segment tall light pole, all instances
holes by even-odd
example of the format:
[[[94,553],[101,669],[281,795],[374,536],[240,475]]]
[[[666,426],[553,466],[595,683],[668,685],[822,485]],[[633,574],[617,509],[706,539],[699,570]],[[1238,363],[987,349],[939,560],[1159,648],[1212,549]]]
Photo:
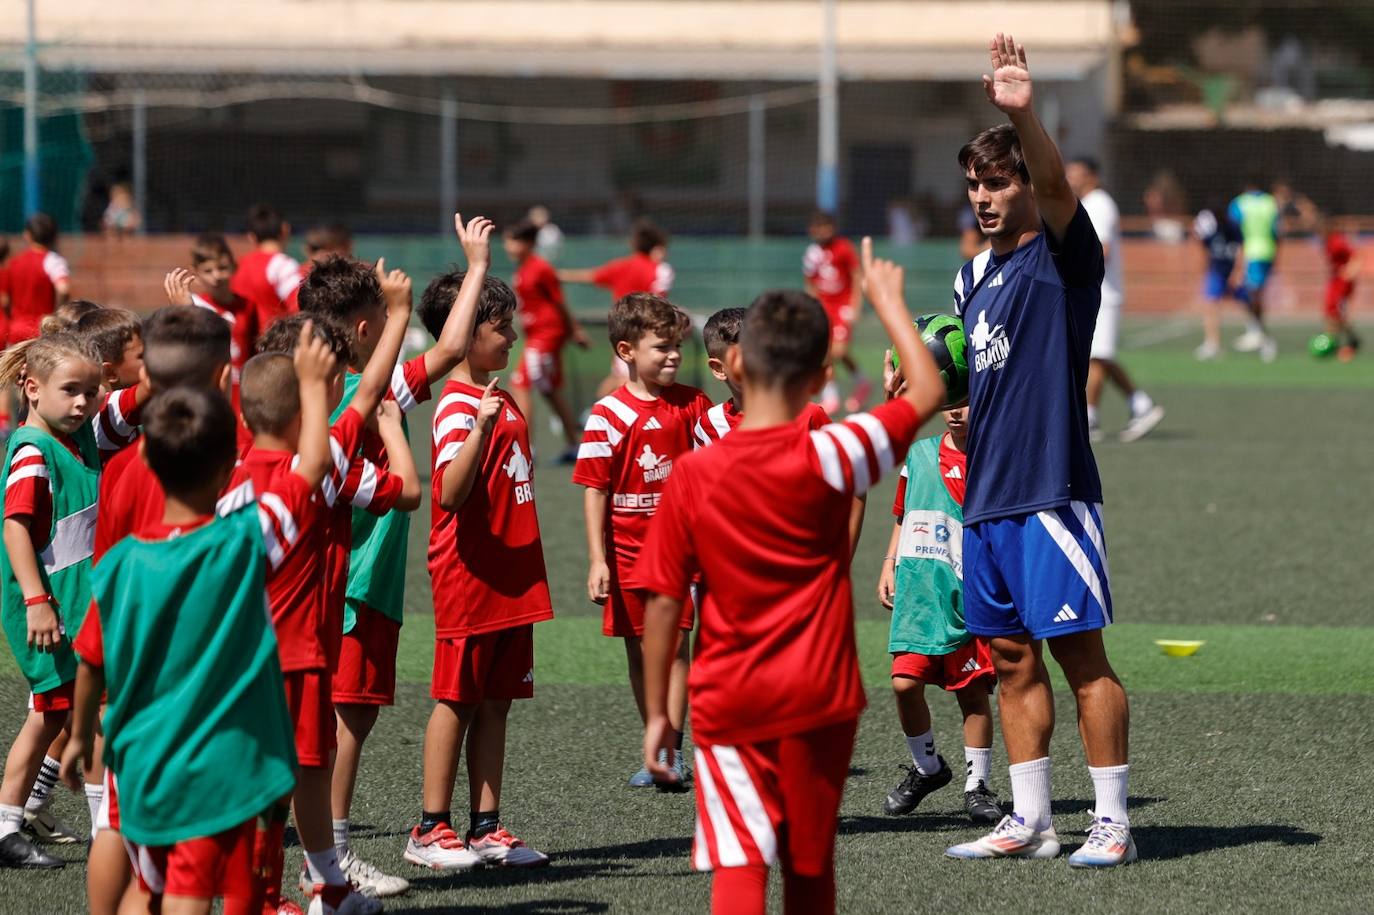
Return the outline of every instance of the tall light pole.
[[[838,122],[836,41],[838,0],[822,0],[822,30],[820,50],[817,183],[816,198],[818,209],[834,214],[838,205]]]
[[[24,103],[23,126],[24,172],[23,198],[25,219],[40,209],[40,174],[39,170],[37,113],[38,95],[38,70],[35,11],[35,0],[26,0],[27,36],[24,61]]]

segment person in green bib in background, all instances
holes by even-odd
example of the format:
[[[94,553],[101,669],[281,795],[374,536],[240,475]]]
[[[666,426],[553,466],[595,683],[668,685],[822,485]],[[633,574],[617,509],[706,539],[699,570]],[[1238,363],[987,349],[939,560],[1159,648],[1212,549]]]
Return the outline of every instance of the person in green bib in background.
[[[0,389],[19,383],[29,408],[26,420],[8,439],[4,468],[4,549],[0,554],[0,602],[6,639],[32,692],[29,713],[9,750],[0,791],[0,867],[62,868],[63,860],[43,853],[21,833],[25,805],[49,746],[69,723],[78,659],[71,644],[91,602],[90,570],[93,551],[100,459],[91,421],[100,407],[101,362],[98,354],[73,334],[57,333],[13,346],[0,359]]]
[[[997,681],[988,643],[970,634],[964,626],[962,591],[962,505],[965,489],[967,407],[957,406],[941,412],[948,431],[913,443],[902,469],[893,510],[897,518],[880,576],[877,595],[892,612],[888,650],[893,654],[891,674],[899,718],[913,761],[907,775],[884,801],[884,813],[899,816],[913,811],[924,797],[952,781],[951,769],[936,751],[931,715],[923,693],[927,683],[954,693],[962,713],[966,763],[965,808],[974,823],[996,823],[1002,816],[999,798],[988,786],[993,729],[989,697]]]
[[[1245,284],[1249,297],[1250,316],[1247,329],[1232,345],[1239,352],[1258,352],[1262,361],[1271,362],[1277,357],[1277,345],[1263,323],[1264,292],[1278,254],[1280,208],[1274,196],[1263,190],[1261,181],[1253,176],[1247,180],[1244,191],[1230,203],[1229,217],[1240,229],[1243,241],[1243,254],[1245,261]]]

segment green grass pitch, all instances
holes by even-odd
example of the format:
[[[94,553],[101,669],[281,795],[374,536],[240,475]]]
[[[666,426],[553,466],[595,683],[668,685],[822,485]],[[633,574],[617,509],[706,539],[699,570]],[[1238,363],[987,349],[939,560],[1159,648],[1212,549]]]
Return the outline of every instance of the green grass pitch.
[[[941,857],[946,845],[973,837],[955,785],[929,797],[917,815],[882,817],[880,803],[906,757],[885,679],[885,615],[871,595],[890,520],[891,478],[875,491],[855,569],[859,641],[872,705],[863,718],[846,797],[837,855],[839,908],[851,912],[944,911],[1168,912],[1367,911],[1374,894],[1367,817],[1367,762],[1374,745],[1374,639],[1365,556],[1374,509],[1374,431],[1368,421],[1374,362],[1317,362],[1305,353],[1305,329],[1282,333],[1283,354],[1272,367],[1232,354],[1213,366],[1191,360],[1192,332],[1146,346],[1137,342],[1161,336],[1157,324],[1128,326],[1124,362],[1170,413],[1156,434],[1137,445],[1102,444],[1097,450],[1107,494],[1105,513],[1118,621],[1107,640],[1132,702],[1132,817],[1142,861],[1108,873],[1073,873],[1064,862],[955,862]],[[585,601],[580,494],[548,459],[556,447],[543,411],[536,421],[542,459],[535,480],[557,619],[537,628],[537,697],[512,713],[503,815],[511,829],[553,856],[552,866],[534,873],[491,872],[443,877],[401,862],[404,834],[417,816],[433,620],[423,556],[427,506],[414,526],[397,707],[386,710],[367,747],[354,819],[356,847],[364,857],[413,880],[411,893],[388,904],[387,911],[624,912],[705,911],[710,880],[689,868],[693,799],[622,788],[638,761],[639,725],[628,691],[620,645],[599,635],[599,610]],[[1074,727],[1074,709],[1061,684],[1054,749],[1057,826],[1073,846],[1093,798]],[[58,873],[0,872],[0,912],[82,911],[84,851],[63,849],[72,865]],[[0,742],[14,733],[27,697],[7,659],[0,667]],[[943,754],[960,759],[957,708],[937,695],[931,701]],[[1167,659],[1152,643],[1157,637],[1206,639],[1194,658]],[[577,385],[584,395],[605,363],[605,348],[574,358]],[[57,809],[71,824],[86,824],[83,801],[60,789]],[[413,422],[416,453],[428,464],[427,412]],[[871,316],[861,335],[869,365],[881,349]],[[994,753],[994,787],[1009,795],[1001,746]],[[1108,394],[1107,427],[1125,419],[1119,399]],[[465,809],[465,776],[460,773],[455,812]],[[288,873],[299,864],[299,849],[289,850]]]

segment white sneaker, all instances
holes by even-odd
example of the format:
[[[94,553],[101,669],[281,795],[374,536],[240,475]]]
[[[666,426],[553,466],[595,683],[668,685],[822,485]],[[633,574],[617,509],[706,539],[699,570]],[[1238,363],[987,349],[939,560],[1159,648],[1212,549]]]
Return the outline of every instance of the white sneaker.
[[[1253,328],[1246,331],[1232,342],[1232,348],[1237,352],[1247,353],[1259,351],[1265,340],[1265,334],[1261,331]]]
[[[1157,404],[1145,412],[1131,418],[1121,432],[1119,438],[1124,443],[1134,442],[1142,438],[1155,428],[1165,416],[1165,410]]]
[[[1206,362],[1215,360],[1219,358],[1222,353],[1218,344],[1204,342],[1194,350],[1194,358],[1198,361]]]
[[[1128,825],[1115,823],[1106,818],[1094,818],[1087,841],[1069,857],[1069,864],[1074,867],[1111,867],[1137,861],[1137,850]]]
[[[307,915],[378,915],[382,910],[382,903],[375,897],[351,888],[333,887],[318,884],[313,886],[309,905],[306,911]]]
[[[483,865],[483,859],[468,848],[447,823],[441,823],[422,836],[418,825],[412,829],[403,857],[411,863],[437,870],[468,871]]]
[[[1259,348],[1259,354],[1260,358],[1263,363],[1272,363],[1277,358],[1278,352],[1277,344],[1273,337],[1269,336],[1265,336]]]
[[[495,831],[469,841],[468,849],[489,865],[511,867],[537,867],[548,863],[548,856],[529,847],[502,826]]]
[[[1060,843],[1052,825],[1045,830],[1036,832],[1012,814],[1002,819],[992,832],[974,841],[953,846],[947,849],[945,856],[962,859],[977,859],[1011,857],[1046,859],[1056,857],[1060,850]]]
[[[388,875],[373,865],[359,858],[350,850],[339,861],[339,866],[351,884],[362,890],[371,889],[378,898],[392,897],[406,893],[409,888],[409,882],[400,876]]]
[[[32,811],[25,809],[24,814],[24,827],[41,843],[63,845],[85,841],[86,837],[79,835],[55,816],[50,810],[50,800],[37,809]]]

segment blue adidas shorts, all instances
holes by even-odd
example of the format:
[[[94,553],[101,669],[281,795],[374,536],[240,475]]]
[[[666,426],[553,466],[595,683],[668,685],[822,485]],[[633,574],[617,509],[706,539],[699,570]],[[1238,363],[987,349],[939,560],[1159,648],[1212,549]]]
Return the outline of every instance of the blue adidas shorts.
[[[1112,622],[1112,608],[1100,506],[1074,501],[1065,507],[965,525],[963,539],[964,621],[969,632],[987,638],[1027,633],[1036,640],[1103,628]]]
[[[1204,276],[1203,291],[1205,298],[1209,301],[1215,302],[1227,297],[1233,297],[1239,302],[1248,303],[1250,298],[1248,286],[1242,285],[1234,287],[1230,285],[1230,277],[1233,271],[1233,264],[1224,262],[1211,262]]]

